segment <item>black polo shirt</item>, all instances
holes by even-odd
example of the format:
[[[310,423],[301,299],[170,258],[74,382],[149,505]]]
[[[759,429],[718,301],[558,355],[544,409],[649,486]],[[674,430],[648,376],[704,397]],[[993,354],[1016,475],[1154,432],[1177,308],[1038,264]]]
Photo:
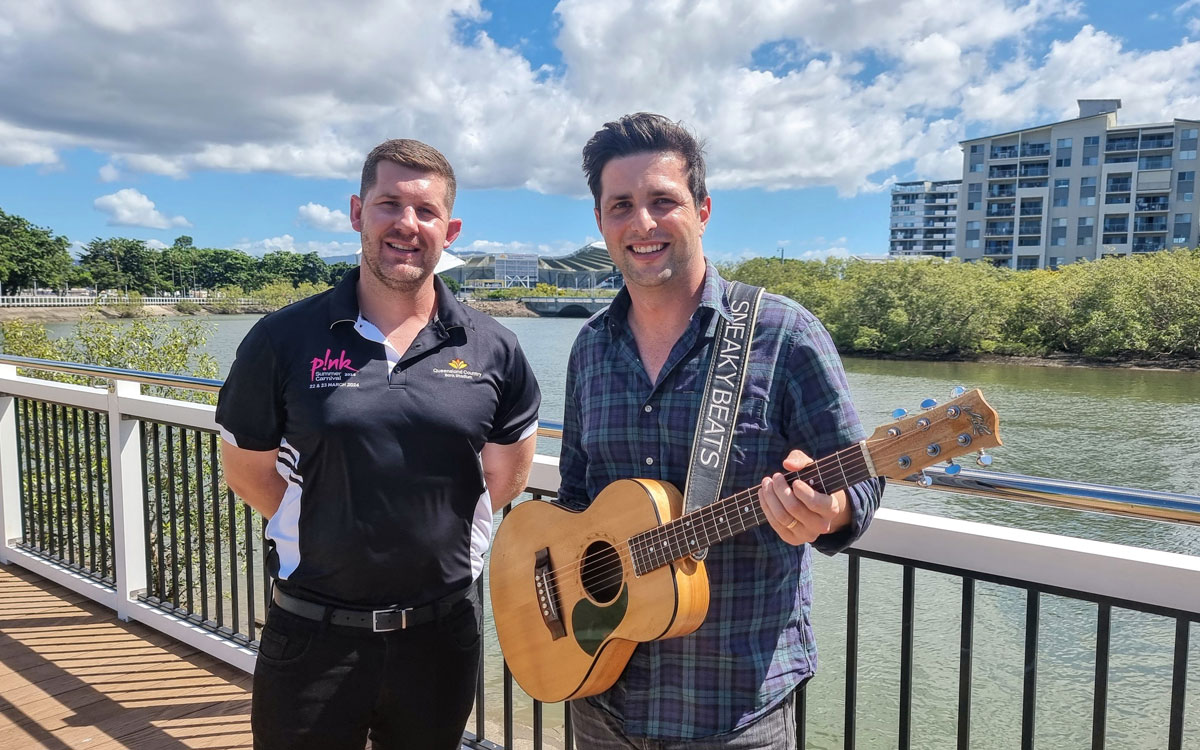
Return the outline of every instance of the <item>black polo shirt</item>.
[[[535,377],[513,333],[488,316],[462,306],[436,276],[437,315],[404,353],[397,353],[374,326],[360,316],[357,295],[358,269],[353,269],[336,287],[261,318],[242,342],[219,397],[216,419],[226,440],[243,449],[280,451],[277,468],[288,484],[282,502],[266,529],[273,546],[267,563],[283,589],[303,598],[353,607],[419,606],[465,586],[482,572],[482,557],[489,543],[492,515],[479,456],[484,443],[511,444],[535,431],[540,395]]]

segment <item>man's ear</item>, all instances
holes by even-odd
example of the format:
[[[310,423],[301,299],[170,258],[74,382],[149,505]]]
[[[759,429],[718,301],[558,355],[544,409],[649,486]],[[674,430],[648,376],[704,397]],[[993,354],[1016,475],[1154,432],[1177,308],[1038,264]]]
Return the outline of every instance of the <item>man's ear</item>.
[[[601,214],[600,210],[597,206],[594,210],[594,213],[598,230],[600,230],[602,235]]]
[[[352,195],[350,201],[350,217],[353,230],[361,233],[361,223],[362,201],[360,197],[356,195]]]
[[[712,207],[711,196],[706,196],[704,200],[701,204],[698,211],[701,227],[700,234],[703,235],[711,215]]]
[[[451,218],[447,224],[447,229],[446,238],[443,244],[443,249],[448,248],[457,238],[461,234],[462,228],[462,220],[457,218]]]

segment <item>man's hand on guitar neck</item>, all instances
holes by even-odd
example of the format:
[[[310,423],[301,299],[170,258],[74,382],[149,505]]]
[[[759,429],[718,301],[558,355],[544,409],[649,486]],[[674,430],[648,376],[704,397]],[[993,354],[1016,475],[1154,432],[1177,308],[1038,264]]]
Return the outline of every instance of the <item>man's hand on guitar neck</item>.
[[[770,525],[783,541],[793,545],[799,545],[812,542],[820,536],[842,528],[850,523],[852,518],[852,509],[846,490],[840,490],[830,495],[817,491],[803,481],[797,480],[789,484],[781,472],[763,479],[758,494],[759,501]],[[813,460],[800,450],[793,450],[782,463],[787,472],[799,471]]]

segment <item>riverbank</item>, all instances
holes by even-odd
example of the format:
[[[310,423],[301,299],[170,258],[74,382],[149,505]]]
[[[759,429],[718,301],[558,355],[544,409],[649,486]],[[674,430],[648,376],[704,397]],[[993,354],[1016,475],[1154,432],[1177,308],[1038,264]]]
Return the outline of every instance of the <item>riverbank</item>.
[[[73,322],[92,314],[97,314],[106,319],[120,319],[123,315],[113,308],[79,307],[9,307],[0,309],[0,322],[19,320],[30,322],[47,323]],[[472,308],[495,317],[508,317],[531,318],[538,316],[517,300],[468,300],[464,302]],[[141,317],[173,317],[184,316],[199,317],[218,316],[224,313],[212,312],[201,306],[194,312],[182,313],[173,306],[143,305]],[[233,314],[247,314],[262,313],[261,309],[247,307],[236,310]]]

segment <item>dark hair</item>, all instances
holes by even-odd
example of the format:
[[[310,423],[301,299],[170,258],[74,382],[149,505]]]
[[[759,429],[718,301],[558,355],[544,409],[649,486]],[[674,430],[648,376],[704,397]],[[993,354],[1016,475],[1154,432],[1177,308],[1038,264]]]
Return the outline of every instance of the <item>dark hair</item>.
[[[392,139],[378,145],[368,155],[363,166],[359,196],[365,198],[366,193],[375,185],[377,177],[377,167],[380,161],[389,161],[411,169],[440,176],[446,181],[446,210],[452,212],[456,194],[456,181],[453,169],[443,154],[435,148],[417,140],[409,139]]]
[[[597,208],[600,208],[601,186],[601,172],[611,159],[646,152],[671,152],[679,155],[686,164],[688,186],[695,204],[699,206],[708,195],[705,180],[706,171],[702,144],[683,126],[661,115],[641,112],[607,123],[590,138],[583,150],[583,168]]]

